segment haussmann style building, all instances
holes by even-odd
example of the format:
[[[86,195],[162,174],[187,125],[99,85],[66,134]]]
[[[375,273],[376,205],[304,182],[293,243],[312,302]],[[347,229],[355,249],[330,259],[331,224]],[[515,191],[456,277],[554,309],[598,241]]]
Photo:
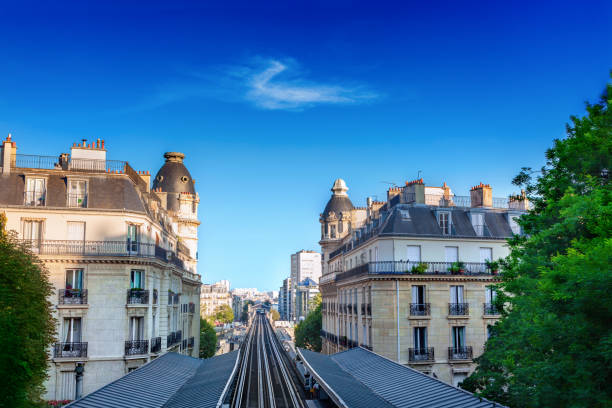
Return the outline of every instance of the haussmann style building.
[[[481,354],[491,326],[500,317],[494,303],[497,266],[492,262],[508,255],[507,239],[522,232],[515,219],[527,210],[529,204],[524,195],[500,199],[492,197],[492,187],[481,183],[471,189],[469,197],[454,195],[446,184],[440,187],[425,186],[422,178],[388,190],[387,200],[383,202],[368,200],[364,208],[354,207],[348,196],[346,183],[339,178],[333,184],[331,197],[320,217],[323,274],[319,283],[322,299],[323,320],[322,324],[323,352],[330,354],[360,345],[402,364],[407,365],[457,386],[474,368],[473,359]]]
[[[8,136],[1,148],[0,210],[8,219],[7,226],[37,254],[48,268],[54,292],[50,300],[57,323],[57,341],[50,350],[50,361],[45,400],[74,400],[76,394],[85,395],[119,378],[149,361],[169,351],[197,357],[199,345],[199,301],[201,277],[197,272],[198,212],[199,198],[192,178],[183,163],[184,154],[165,153],[165,163],[151,182],[149,172],[135,170],[125,161],[108,160],[104,141],[74,144],[69,153],[51,156],[17,154],[17,144]]]

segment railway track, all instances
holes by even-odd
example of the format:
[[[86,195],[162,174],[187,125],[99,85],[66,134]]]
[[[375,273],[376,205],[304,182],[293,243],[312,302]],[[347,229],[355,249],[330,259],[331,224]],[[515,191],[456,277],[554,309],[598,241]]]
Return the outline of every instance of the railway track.
[[[306,408],[303,397],[288,360],[284,353],[265,314],[257,313],[255,317],[241,349],[241,354],[239,364],[239,370],[236,375],[236,383],[230,405],[234,408]]]

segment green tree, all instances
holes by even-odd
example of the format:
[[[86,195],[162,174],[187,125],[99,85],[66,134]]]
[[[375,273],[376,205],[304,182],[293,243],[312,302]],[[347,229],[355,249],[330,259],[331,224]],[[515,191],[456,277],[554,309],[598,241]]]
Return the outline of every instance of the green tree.
[[[572,117],[565,139],[554,141],[553,147],[546,152],[546,164],[533,180],[534,171],[525,167],[513,182],[526,188],[534,202],[534,209],[518,221],[526,235],[512,239],[510,256],[504,261],[501,288],[505,293],[497,298],[498,307],[505,307],[502,320],[494,326],[492,337],[487,341],[485,353],[477,359],[478,366],[475,372],[462,383],[462,387],[490,399],[515,407],[612,407],[612,259],[612,194],[607,172],[612,166],[612,83],[598,104],[587,104],[587,113],[583,118]]]
[[[0,214],[0,334],[0,372],[3,373],[0,383],[0,406],[15,407],[31,406],[40,403],[48,361],[47,349],[54,342],[55,322],[51,313],[51,303],[46,299],[54,293],[48,279],[48,272],[39,259],[25,246],[18,243],[14,234],[5,232],[6,219],[4,214]]]
[[[321,304],[319,302],[315,309],[310,312],[305,319],[296,326],[295,331],[295,343],[297,347],[305,348],[314,351],[320,352],[322,347],[322,343],[320,335],[320,332],[322,328],[322,321]]]
[[[278,311],[274,309],[272,309],[270,313],[271,313],[271,317],[272,321],[276,321],[280,319],[280,315]]]
[[[201,318],[200,327],[200,341],[199,358],[209,358],[215,355],[217,343],[217,336],[213,326],[205,319]]]
[[[249,305],[253,305],[255,303],[254,302],[250,300],[246,300],[243,306],[243,310],[241,314],[240,320],[244,323],[246,323],[248,320],[248,309]]]
[[[228,305],[224,304],[217,307],[214,314],[214,319],[217,321],[224,323],[230,323],[234,320],[234,316],[232,308]]]

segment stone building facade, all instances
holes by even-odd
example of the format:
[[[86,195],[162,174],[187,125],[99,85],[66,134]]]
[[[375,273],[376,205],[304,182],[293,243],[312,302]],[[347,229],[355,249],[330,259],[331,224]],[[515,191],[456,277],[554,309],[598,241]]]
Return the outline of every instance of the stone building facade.
[[[199,298],[201,278],[197,271],[198,209],[199,198],[181,153],[165,153],[166,161],[151,184],[149,172],[134,170],[127,162],[107,160],[104,142],[74,144],[70,152],[55,156],[40,156],[17,154],[17,145],[9,136],[2,144],[0,186],[0,210],[8,217],[7,229],[15,232],[47,266],[54,291],[50,299],[57,324],[57,341],[51,349],[45,398],[49,400],[75,399],[77,368],[82,371],[82,396],[119,378],[128,372],[169,351],[197,357],[199,345]]]
[[[220,281],[213,284],[206,284],[202,285],[200,299],[200,309],[202,317],[207,317],[213,315],[218,307],[222,305],[226,305],[232,308],[232,296],[230,292],[229,281]]]
[[[522,233],[515,219],[527,210],[529,204],[524,195],[502,199],[493,198],[491,187],[482,183],[472,188],[469,197],[456,196],[446,184],[441,187],[425,186],[422,179],[389,189],[386,202],[368,200],[365,208],[355,208],[348,197],[346,183],[338,178],[332,188],[333,194],[320,218],[323,273],[320,283],[323,317],[323,352],[330,354],[360,345],[398,362],[407,365],[457,386],[474,368],[473,359],[482,353],[490,328],[500,317],[495,306],[495,284],[499,282],[494,261],[508,256],[507,238]]]
[[[297,304],[296,305],[298,285],[307,279],[311,279],[317,284],[322,274],[321,255],[319,252],[309,250],[301,250],[291,255],[291,271],[290,275],[291,289],[291,303],[289,307],[289,312],[290,320],[297,320],[299,316]]]

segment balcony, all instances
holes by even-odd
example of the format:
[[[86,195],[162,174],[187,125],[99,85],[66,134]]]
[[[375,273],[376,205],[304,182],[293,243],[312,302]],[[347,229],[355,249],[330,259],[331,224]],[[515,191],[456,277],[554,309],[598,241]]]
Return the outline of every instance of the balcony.
[[[110,172],[115,173],[119,172],[123,173],[128,165],[126,161],[108,160],[84,159],[71,159],[67,154],[66,157],[58,156],[48,156],[21,154],[16,154],[11,165],[12,168],[28,168],[54,170],[67,170],[89,172]]]
[[[187,305],[189,306],[188,311],[189,314],[194,314],[196,309],[195,304],[192,302],[191,302]]]
[[[161,337],[155,337],[151,339],[151,353],[157,353],[161,351]]]
[[[59,304],[64,305],[82,305],[87,304],[87,289],[59,289]]]
[[[491,303],[484,303],[483,306],[483,314],[486,316],[491,316],[500,315],[500,313],[495,304]]]
[[[464,360],[472,360],[472,346],[463,346],[461,347],[448,347],[448,357],[449,361]]]
[[[430,316],[430,303],[411,303],[410,306],[410,315],[413,316]]]
[[[175,341],[178,342],[176,343],[181,342],[182,338],[182,332],[183,331],[179,330],[175,332]]]
[[[448,304],[449,308],[449,315],[452,316],[465,316],[469,315],[469,304],[467,303],[450,303]]]
[[[125,355],[128,356],[148,354],[148,350],[149,342],[148,340],[129,340],[125,342]]]
[[[83,358],[87,357],[87,342],[59,342],[54,344],[54,358]]]
[[[434,352],[434,347],[428,348],[409,348],[409,361],[414,363],[425,362],[431,362],[435,361]]]
[[[127,304],[138,305],[148,305],[149,301],[149,290],[135,289],[127,289]]]
[[[176,334],[175,332],[171,332],[171,333],[167,335],[167,348],[171,347],[172,346],[177,343],[176,338]]]

